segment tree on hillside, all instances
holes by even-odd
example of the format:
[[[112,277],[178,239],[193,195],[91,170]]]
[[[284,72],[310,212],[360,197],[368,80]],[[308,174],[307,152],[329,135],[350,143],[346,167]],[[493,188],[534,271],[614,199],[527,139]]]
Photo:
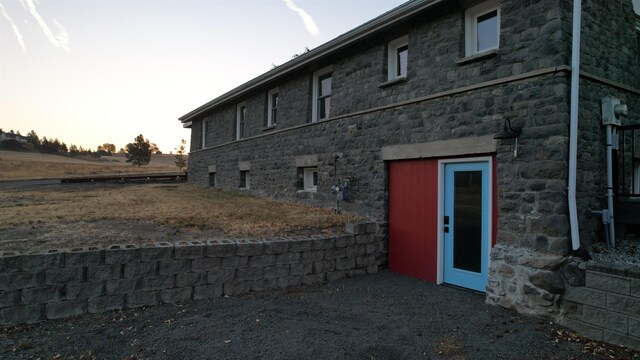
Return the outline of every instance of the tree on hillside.
[[[162,154],[162,153],[159,148],[155,143],[151,143],[150,145],[150,149],[152,154]]]
[[[141,133],[140,135],[136,137],[134,143],[130,143],[126,145],[126,162],[130,162],[134,165],[141,166],[146,165],[150,162],[151,150],[151,145],[148,139],[146,141]]]
[[[28,143],[33,145],[36,148],[40,145],[40,141],[39,137],[34,130],[31,130],[27,135],[27,141]]]
[[[109,153],[110,154],[114,154],[116,151],[116,146],[113,144],[109,143],[105,143],[97,147],[98,152],[99,151],[105,151]]]
[[[185,144],[186,146],[186,140],[182,139],[181,143],[177,149],[176,148],[175,163],[181,173],[183,167],[184,169],[187,165],[187,160],[185,156],[186,149]]]

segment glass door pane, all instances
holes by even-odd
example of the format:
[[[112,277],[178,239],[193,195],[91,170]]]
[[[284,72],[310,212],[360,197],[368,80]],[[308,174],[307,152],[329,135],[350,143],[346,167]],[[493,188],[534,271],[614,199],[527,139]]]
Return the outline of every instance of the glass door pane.
[[[481,272],[482,253],[482,171],[456,171],[454,177],[454,202],[453,206],[454,216],[453,232],[454,236],[453,249],[453,262],[454,268],[475,272]]]

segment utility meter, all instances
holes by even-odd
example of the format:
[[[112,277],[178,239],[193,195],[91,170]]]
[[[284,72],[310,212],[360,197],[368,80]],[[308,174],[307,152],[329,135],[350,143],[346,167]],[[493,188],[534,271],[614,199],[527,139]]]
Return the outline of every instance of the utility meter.
[[[612,125],[621,126],[621,118],[628,114],[628,108],[626,104],[622,103],[620,99],[611,96],[607,96],[602,98],[602,125]]]

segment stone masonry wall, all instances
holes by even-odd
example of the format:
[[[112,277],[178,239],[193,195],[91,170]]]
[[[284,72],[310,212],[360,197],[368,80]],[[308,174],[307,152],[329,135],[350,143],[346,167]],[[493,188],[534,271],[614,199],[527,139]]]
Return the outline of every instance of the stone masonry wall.
[[[379,265],[386,264],[385,245],[375,223],[347,223],[345,235],[280,238],[265,240],[211,240],[206,243],[199,242],[161,243],[151,247],[113,246],[105,250],[94,249],[65,252],[52,251],[39,254],[3,254],[0,258],[0,325],[37,322],[46,319],[55,319],[84,314],[201,299],[302,285],[319,283],[345,277],[378,272]]]
[[[506,248],[499,245],[492,250],[487,297],[488,303],[514,309],[524,314],[543,315],[592,339],[623,345],[640,350],[640,268],[636,266],[585,262],[577,258],[538,254],[519,248]]]
[[[566,293],[563,300],[563,312],[560,323],[592,339],[623,345],[640,351],[640,268],[636,266],[623,266],[589,262],[580,264],[573,264],[574,270],[565,272],[575,275],[568,278]]]

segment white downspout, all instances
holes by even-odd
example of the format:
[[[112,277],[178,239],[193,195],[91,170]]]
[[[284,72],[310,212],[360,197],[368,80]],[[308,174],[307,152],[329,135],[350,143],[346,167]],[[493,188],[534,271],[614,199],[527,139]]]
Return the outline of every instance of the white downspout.
[[[576,199],[576,184],[577,162],[578,119],[579,87],[580,55],[581,8],[581,0],[573,0],[573,26],[572,45],[571,68],[571,86],[570,101],[569,158],[568,181],[568,200],[570,227],[571,235],[572,249],[575,253],[580,249],[580,245]]]

